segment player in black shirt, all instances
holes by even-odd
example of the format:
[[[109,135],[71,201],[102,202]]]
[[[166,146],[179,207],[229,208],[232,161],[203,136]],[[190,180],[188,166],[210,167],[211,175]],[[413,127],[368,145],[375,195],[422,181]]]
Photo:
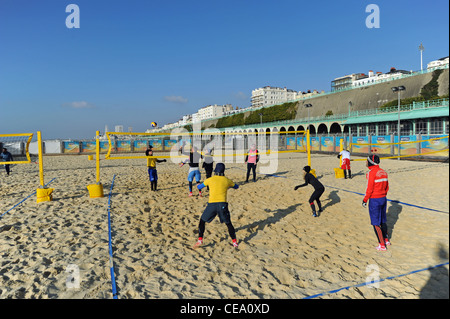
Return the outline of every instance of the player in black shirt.
[[[293,189],[296,190],[301,187],[308,186],[306,185],[310,184],[314,187],[314,191],[309,200],[309,203],[312,209],[314,218],[319,216],[316,213],[315,205],[314,204],[314,199],[317,203],[319,209],[317,213],[321,213],[322,211],[321,203],[319,199],[320,197],[323,193],[325,189],[323,185],[318,180],[315,176],[310,173],[311,168],[309,167],[311,166],[305,166],[303,169],[305,183],[297,186]]]
[[[211,177],[212,176],[213,168],[213,157],[211,154],[211,150],[207,149],[205,151],[204,160],[202,166],[205,170],[206,175],[206,179]]]

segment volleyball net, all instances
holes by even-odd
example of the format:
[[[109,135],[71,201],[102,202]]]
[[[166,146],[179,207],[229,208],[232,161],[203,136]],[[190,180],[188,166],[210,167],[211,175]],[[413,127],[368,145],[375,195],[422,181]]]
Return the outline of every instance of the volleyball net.
[[[215,161],[219,161],[230,162],[229,158],[239,159],[240,158],[244,159],[248,154],[249,149],[257,149],[257,155],[264,156],[274,156],[279,153],[296,152],[301,152],[308,153],[308,147],[309,135],[307,131],[273,132],[260,132],[256,131],[242,132],[220,132],[212,130],[206,130],[199,132],[188,132],[185,130],[175,130],[170,133],[141,133],[119,132],[106,132],[107,144],[105,159],[109,160],[122,159],[156,158],[169,158],[174,162],[178,162],[187,157],[182,154],[194,149],[203,155],[211,155]],[[147,156],[146,151],[150,145],[155,153],[151,156]]]
[[[30,154],[30,143],[32,142],[34,134],[32,133],[19,133],[15,134],[0,134],[0,153],[5,149],[5,153],[0,155],[0,165],[8,165],[23,164],[27,164],[32,162],[32,160],[35,160],[35,156],[32,157]]]
[[[355,142],[349,143],[349,151],[352,153],[378,154],[382,158],[386,159],[403,158],[415,158],[419,157],[424,158],[430,158],[437,157],[441,158],[446,157],[448,160],[449,154],[449,135],[435,136],[413,136],[401,137],[399,142],[397,137],[392,138],[388,136],[386,137],[376,137],[376,139],[369,142],[367,137],[355,138]],[[354,161],[362,161],[366,159],[354,159]]]
[[[36,135],[37,140],[34,143],[33,141],[34,133],[1,134],[0,135],[0,149],[2,153],[0,157],[0,165],[5,165],[28,164],[33,162],[39,164],[39,174],[40,186],[36,191],[37,203],[48,201],[52,201],[52,196],[53,188],[48,188],[44,181],[43,154],[43,145],[41,133],[39,130]],[[30,154],[30,146],[32,141],[35,145],[33,155]]]

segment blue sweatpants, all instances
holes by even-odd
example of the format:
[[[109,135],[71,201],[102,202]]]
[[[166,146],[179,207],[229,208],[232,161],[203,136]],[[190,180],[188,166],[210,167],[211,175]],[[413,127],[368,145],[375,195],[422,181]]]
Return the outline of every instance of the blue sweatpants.
[[[155,168],[148,168],[148,170],[149,178],[151,182],[156,181],[158,180],[157,171]]]
[[[384,223],[386,223],[386,219],[387,201],[386,197],[381,197],[383,198],[373,198],[369,199],[368,208],[369,206],[369,212],[371,223],[371,225],[378,226]]]

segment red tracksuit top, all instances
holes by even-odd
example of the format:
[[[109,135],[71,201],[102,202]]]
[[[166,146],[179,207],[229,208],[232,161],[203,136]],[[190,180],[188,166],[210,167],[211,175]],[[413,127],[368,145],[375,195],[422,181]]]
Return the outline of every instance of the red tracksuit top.
[[[377,165],[374,165],[368,168],[371,170],[366,174],[367,184],[366,193],[364,198],[364,202],[367,202],[371,198],[379,198],[386,197],[387,193],[389,189],[388,176],[386,172]]]

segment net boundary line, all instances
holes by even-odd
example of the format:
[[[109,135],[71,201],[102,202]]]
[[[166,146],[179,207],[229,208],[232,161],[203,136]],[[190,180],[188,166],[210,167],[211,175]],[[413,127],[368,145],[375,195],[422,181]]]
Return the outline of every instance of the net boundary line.
[[[31,194],[29,195],[18,203],[11,208],[7,211],[1,215],[0,214],[0,219],[6,214],[10,211],[17,207],[18,206],[26,200],[37,193],[37,190],[35,191]],[[48,182],[44,187],[47,187],[52,181],[56,179],[57,178],[54,178]]]
[[[341,291],[344,290],[348,290],[352,288],[356,288],[370,285],[388,280],[390,280],[406,276],[424,271],[430,270],[449,265],[449,262],[444,262],[446,263],[443,263],[432,266],[411,271],[407,273],[402,274],[388,277],[369,282],[366,282],[354,285],[344,287],[317,294],[302,298],[303,299],[312,299],[330,294],[336,293]]]
[[[108,245],[109,259],[109,263],[111,279],[112,291],[113,299],[117,299],[118,296],[116,284],[114,270],[113,255],[112,242],[111,221],[111,202],[112,192],[114,185],[116,175],[114,174],[111,184],[110,190],[108,198],[108,206],[107,210],[108,220]]]

